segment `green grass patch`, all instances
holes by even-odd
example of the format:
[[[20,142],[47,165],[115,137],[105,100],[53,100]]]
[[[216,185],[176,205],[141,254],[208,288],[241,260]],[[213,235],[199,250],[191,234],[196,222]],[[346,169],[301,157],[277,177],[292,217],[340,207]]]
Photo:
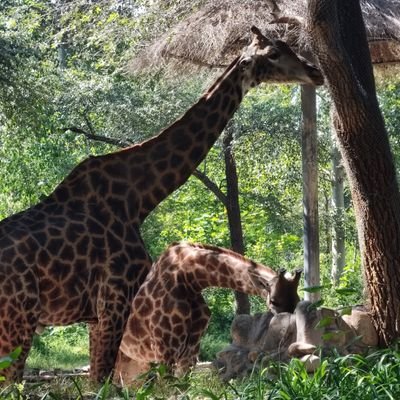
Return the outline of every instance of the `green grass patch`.
[[[108,399],[164,400],[168,399],[185,400],[267,400],[375,400],[396,400],[400,398],[400,352],[397,348],[376,351],[366,356],[355,355],[326,357],[314,374],[307,373],[302,363],[295,358],[289,363],[274,363],[261,370],[254,370],[250,377],[240,380],[234,380],[224,384],[212,370],[193,372],[182,378],[177,378],[169,374],[164,366],[156,366],[143,377],[143,384],[137,388],[120,389],[107,382],[102,386],[90,384],[87,379],[60,379],[47,383],[16,385],[0,390],[0,399],[14,400],[19,399],[69,399],[73,400]]]
[[[42,335],[35,335],[32,348],[27,361],[27,368],[52,369],[61,369],[69,370],[89,364],[89,341],[87,328],[85,324],[76,324],[64,327],[54,327],[46,328]]]

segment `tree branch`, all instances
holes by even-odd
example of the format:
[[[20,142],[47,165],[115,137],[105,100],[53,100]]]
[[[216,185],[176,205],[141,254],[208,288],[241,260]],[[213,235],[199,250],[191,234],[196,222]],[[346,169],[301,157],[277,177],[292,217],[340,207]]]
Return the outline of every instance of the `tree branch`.
[[[217,198],[217,199],[221,201],[226,208],[227,206],[227,197],[220,189],[208,176],[197,169],[193,172],[193,175],[203,183]]]
[[[84,135],[88,139],[114,145],[120,147],[128,147],[134,143],[128,140],[118,139],[110,137],[99,135],[95,133],[92,126],[88,120],[86,120],[89,128],[90,132],[88,132],[81,128],[73,126],[66,128],[62,129],[62,132],[70,131],[71,132]]]

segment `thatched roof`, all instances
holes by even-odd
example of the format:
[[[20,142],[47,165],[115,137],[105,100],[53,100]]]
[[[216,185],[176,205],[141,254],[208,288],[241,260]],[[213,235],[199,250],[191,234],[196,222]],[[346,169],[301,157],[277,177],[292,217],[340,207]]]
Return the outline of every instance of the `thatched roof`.
[[[216,67],[226,65],[234,54],[238,53],[249,40],[249,27],[254,24],[269,36],[282,38],[293,46],[302,48],[306,47],[306,41],[302,38],[300,30],[293,25],[279,24],[270,24],[273,18],[271,13],[276,11],[276,4],[285,16],[305,18],[306,6],[306,0],[212,0],[206,1],[195,13],[190,13],[163,35],[148,45],[133,61],[133,69],[138,70],[154,68],[167,63],[171,68],[181,71],[185,69],[192,70],[196,66],[211,66]],[[364,18],[366,26],[373,64],[381,64],[400,63],[400,0],[361,0]]]

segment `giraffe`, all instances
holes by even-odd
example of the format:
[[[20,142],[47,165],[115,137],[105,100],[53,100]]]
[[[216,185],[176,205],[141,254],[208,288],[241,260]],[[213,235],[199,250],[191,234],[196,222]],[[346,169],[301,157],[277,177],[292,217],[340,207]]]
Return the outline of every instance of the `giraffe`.
[[[179,373],[185,372],[196,363],[201,338],[208,324],[210,312],[201,292],[208,287],[225,287],[249,294],[261,296],[267,300],[270,310],[274,313],[293,312],[299,300],[297,289],[301,273],[299,269],[293,277],[288,278],[283,269],[278,273],[231,250],[208,245],[182,242],[171,244],[159,258],[152,268],[133,301],[132,308],[121,343],[115,369],[114,381],[124,385],[132,383],[138,375],[149,369],[151,362],[163,363]]]
[[[253,40],[241,56],[237,57],[201,98],[179,119],[151,139],[115,152],[86,159],[76,166],[51,194],[37,204],[0,222],[0,358],[18,346],[22,347],[21,357],[3,372],[7,381],[21,379],[26,358],[31,346],[33,334],[38,325],[65,325],[81,321],[90,323],[90,373],[93,380],[100,381],[109,376],[113,368],[133,297],[144,280],[151,266],[151,260],[140,235],[140,226],[148,214],[165,198],[184,183],[206,155],[239,105],[248,89],[262,82],[297,82],[317,85],[323,83],[322,75],[316,67],[295,54],[284,42],[268,40],[256,27],[252,27]]]

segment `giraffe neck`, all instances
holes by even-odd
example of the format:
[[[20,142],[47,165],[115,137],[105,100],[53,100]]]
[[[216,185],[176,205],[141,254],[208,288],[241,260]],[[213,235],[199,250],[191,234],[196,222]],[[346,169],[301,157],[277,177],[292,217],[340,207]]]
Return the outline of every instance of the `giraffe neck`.
[[[131,146],[116,152],[96,157],[89,157],[76,167],[44,202],[44,206],[56,207],[65,205],[76,213],[86,215],[91,207],[97,209],[96,214],[101,213],[102,206],[127,223],[139,225],[157,205],[186,181],[207,154],[240,104],[243,95],[242,82],[242,73],[238,67],[236,59],[201,98],[179,119],[156,136],[142,143]],[[39,203],[37,209],[43,206]]]
[[[269,281],[276,277],[276,273],[271,269],[248,259],[232,251],[217,247],[187,243],[181,243],[170,247],[168,251],[158,260],[156,269],[167,270],[175,269],[175,273],[182,276],[185,280],[188,287],[191,287],[194,292],[199,292],[208,287],[222,287],[231,289],[254,295],[264,295],[261,287],[254,284],[255,279],[261,279],[264,281]]]
[[[141,221],[163,200],[180,186],[184,184],[197,167],[205,158],[207,154],[239,106],[243,96],[241,71],[237,67],[236,59],[200,99],[176,121],[157,136],[142,144],[142,151],[146,156],[146,162],[143,167],[146,180],[146,189],[138,193],[141,198],[141,204],[139,216]],[[137,151],[134,146],[131,150],[127,149],[127,154],[131,153],[131,160],[134,165]]]

